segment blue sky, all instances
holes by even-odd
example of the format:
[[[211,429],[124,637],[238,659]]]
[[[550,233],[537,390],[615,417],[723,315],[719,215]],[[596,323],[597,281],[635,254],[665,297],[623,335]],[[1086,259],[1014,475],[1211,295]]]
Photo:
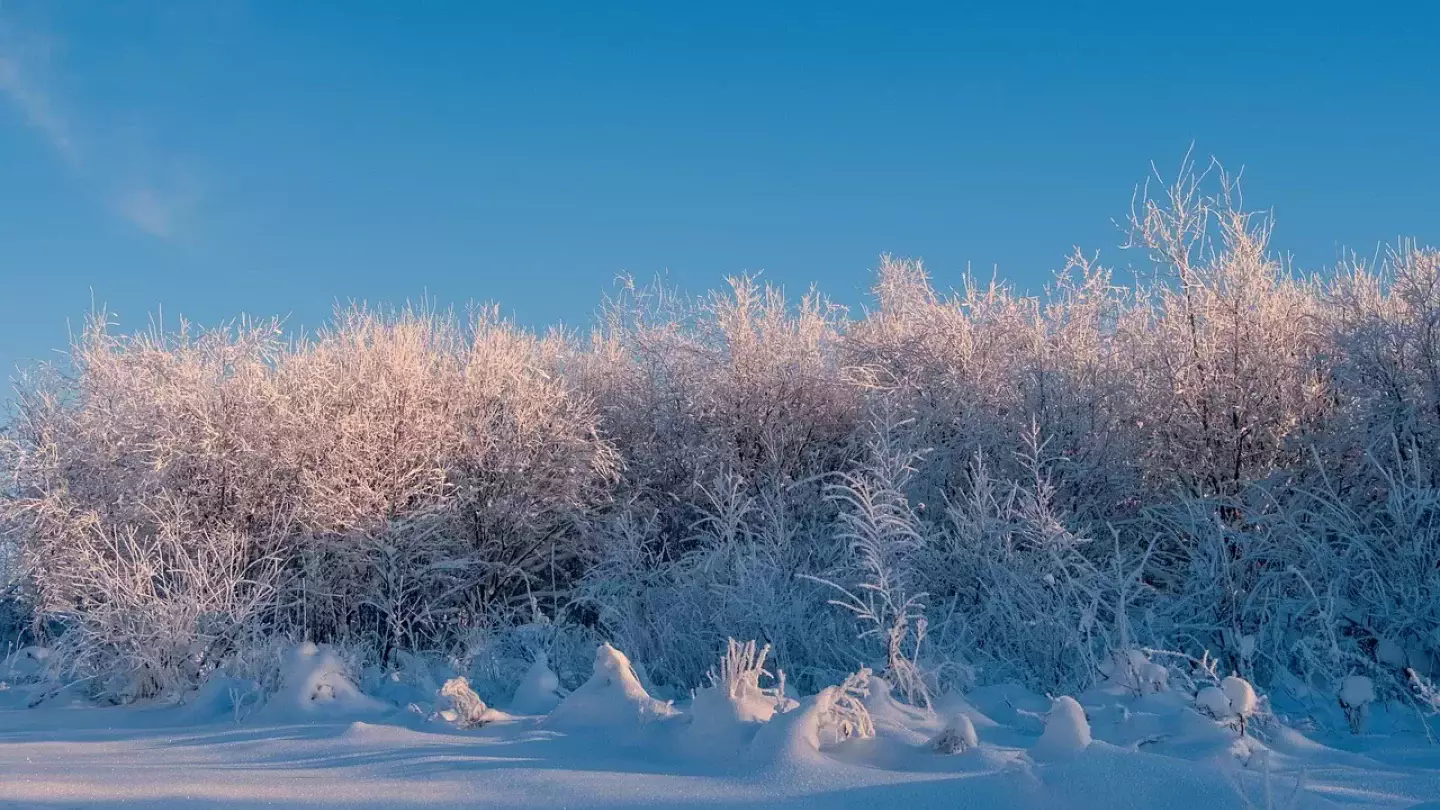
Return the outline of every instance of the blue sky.
[[[941,284],[953,285],[968,265],[1036,290],[1077,243],[1119,266],[1130,262],[1115,226],[1152,159],[1171,168],[1191,145],[1245,171],[1249,202],[1277,210],[1276,244],[1311,267],[1332,262],[1343,245],[1366,253],[1402,235],[1440,243],[1440,73],[1433,50],[1440,34],[1436,4],[1026,4],[302,2],[0,2],[0,365],[50,355],[95,299],[137,329],[155,309],[211,324],[240,313],[288,315],[292,325],[320,323],[336,299],[497,301],[525,324],[584,323],[618,273],[658,274],[696,292],[740,271],[756,271],[798,293],[814,281],[843,303],[859,305],[880,252],[923,257]]]

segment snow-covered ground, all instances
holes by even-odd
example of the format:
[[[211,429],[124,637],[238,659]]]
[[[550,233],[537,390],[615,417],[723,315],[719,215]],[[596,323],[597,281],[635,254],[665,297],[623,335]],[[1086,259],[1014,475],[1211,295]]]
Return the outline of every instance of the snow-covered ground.
[[[1071,808],[1418,807],[1440,799],[1440,750],[1402,716],[1376,708],[1367,721],[1388,733],[1349,733],[1340,707],[1314,706],[1307,716],[1255,714],[1244,738],[1218,699],[1197,709],[1194,697],[1166,689],[1143,695],[1115,687],[1054,700],[1014,687],[988,687],[942,701],[932,713],[898,703],[882,680],[872,679],[868,697],[834,688],[798,702],[739,673],[674,708],[647,695],[622,655],[602,646],[593,679],[547,715],[508,714],[488,709],[481,726],[467,729],[464,718],[381,701],[351,689],[320,650],[297,651],[282,687],[262,705],[235,701],[241,690],[222,680],[180,706],[99,708],[58,697],[29,709],[36,688],[17,686],[0,692],[0,806],[33,807],[642,807],[1005,808]],[[868,720],[858,720],[848,696],[864,707]],[[525,696],[547,680],[539,671]]]

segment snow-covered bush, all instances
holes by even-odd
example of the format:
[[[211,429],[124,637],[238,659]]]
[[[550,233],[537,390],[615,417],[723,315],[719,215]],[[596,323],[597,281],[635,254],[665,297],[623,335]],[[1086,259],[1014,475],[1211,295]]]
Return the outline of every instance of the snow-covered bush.
[[[553,372],[557,347],[481,312],[468,322],[423,310],[388,314],[354,308],[338,311],[334,325],[310,338],[285,342],[275,322],[245,322],[226,328],[114,337],[103,317],[95,317],[76,341],[67,364],[40,368],[19,386],[17,417],[8,430],[3,458],[9,480],[0,514],[41,617],[69,627],[59,647],[67,678],[88,678],[107,696],[125,699],[173,692],[195,680],[246,629],[366,645],[385,659],[396,649],[452,647],[474,628],[542,602],[553,610],[590,559],[585,523],[609,494],[618,459],[597,433],[597,415],[587,400]]]
[[[1169,680],[1169,670],[1162,665],[1151,660],[1142,650],[1117,650],[1108,660],[1101,664],[1100,671],[1110,685],[1135,695],[1151,694],[1166,691]]]
[[[891,423],[876,423],[867,463],[856,473],[846,473],[830,488],[831,496],[841,504],[836,539],[846,544],[846,553],[829,579],[813,578],[837,590],[841,596],[830,603],[850,612],[860,624],[859,638],[878,640],[883,648],[884,676],[911,705],[930,707],[930,686],[919,662],[927,627],[923,592],[917,591],[918,575],[914,562],[926,540],[919,519],[904,492],[919,454],[895,446],[898,426]]]
[[[709,674],[710,686],[696,693],[695,702],[699,703],[704,695],[723,700],[738,722],[766,722],[779,710],[787,708],[791,702],[785,695],[785,677],[782,670],[773,676],[764,666],[770,650],[768,645],[758,649],[754,641],[742,643],[728,638],[726,649],[717,668]],[[769,686],[761,686],[761,678],[770,678],[774,682]]]
[[[1249,721],[1260,709],[1259,699],[1252,685],[1244,679],[1233,675],[1221,679],[1217,685],[1209,685],[1199,689],[1195,696],[1195,708],[1201,713],[1221,723],[1238,729],[1242,737],[1246,735]]]
[[[871,671],[866,667],[848,676],[839,686],[828,687],[829,697],[819,719],[819,737],[823,744],[831,744],[854,738],[861,739],[869,738],[875,735],[874,723],[864,699],[870,694]]]
[[[773,678],[764,667],[770,647],[757,648],[753,641],[742,644],[730,639],[718,666],[709,673],[709,686],[694,691],[687,715],[686,740],[694,748],[711,752],[737,750],[747,744],[760,725],[771,720],[775,714],[793,708],[796,702],[786,697],[784,675],[780,673],[771,686],[761,686],[761,678]]]

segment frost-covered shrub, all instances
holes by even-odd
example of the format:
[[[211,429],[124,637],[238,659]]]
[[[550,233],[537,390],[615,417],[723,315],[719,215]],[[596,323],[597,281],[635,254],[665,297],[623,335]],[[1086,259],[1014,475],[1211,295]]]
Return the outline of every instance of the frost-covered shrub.
[[[817,716],[817,735],[822,745],[830,745],[852,739],[867,739],[875,736],[874,723],[864,700],[870,693],[871,670],[863,668],[846,677],[842,683],[820,691],[825,700],[817,700],[817,706],[823,707]]]
[[[1106,679],[1107,684],[1135,695],[1145,695],[1166,691],[1169,681],[1169,669],[1151,660],[1142,650],[1116,650],[1109,659],[1101,664],[1100,672]]]
[[[338,312],[334,325],[310,338],[284,341],[274,322],[116,337],[97,316],[76,341],[67,364],[42,368],[21,384],[16,419],[9,427],[3,457],[12,480],[0,513],[40,615],[68,627],[60,646],[68,678],[87,678],[110,698],[146,697],[190,686],[245,631],[364,643],[385,659],[397,648],[451,648],[475,628],[542,602],[553,609],[591,559],[586,523],[608,495],[618,459],[598,434],[594,408],[553,372],[557,347],[481,312],[470,322],[421,310],[387,314],[353,308]]]
[[[115,531],[93,523],[88,531],[77,531],[48,558],[49,574],[41,588],[50,618],[65,629],[56,642],[52,671],[63,683],[78,682],[98,698],[119,702],[158,697],[172,700],[201,684],[239,649],[253,644],[261,630],[261,620],[275,597],[279,563],[272,558],[247,559],[245,540],[232,532],[196,530],[177,517],[162,523],[149,538],[132,527]]]

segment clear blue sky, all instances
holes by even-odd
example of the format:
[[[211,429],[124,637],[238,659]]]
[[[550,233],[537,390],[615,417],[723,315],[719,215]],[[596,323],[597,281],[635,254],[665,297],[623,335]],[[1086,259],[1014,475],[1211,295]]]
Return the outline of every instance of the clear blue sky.
[[[860,303],[878,253],[923,257],[942,284],[953,284],[968,263],[1036,290],[1075,243],[1125,265],[1115,226],[1151,159],[1171,168],[1190,145],[1245,170],[1250,201],[1278,212],[1277,244],[1310,266],[1332,262],[1342,245],[1368,252],[1401,234],[1440,243],[1440,3],[1121,3],[1007,4],[371,2],[0,2],[0,365],[48,355],[95,297],[137,329],[156,307],[209,324],[239,313],[289,315],[292,325],[321,322],[336,299],[497,300],[525,324],[584,323],[618,272],[661,273],[694,292],[738,271],[756,271],[796,292],[817,281],[843,303]]]

